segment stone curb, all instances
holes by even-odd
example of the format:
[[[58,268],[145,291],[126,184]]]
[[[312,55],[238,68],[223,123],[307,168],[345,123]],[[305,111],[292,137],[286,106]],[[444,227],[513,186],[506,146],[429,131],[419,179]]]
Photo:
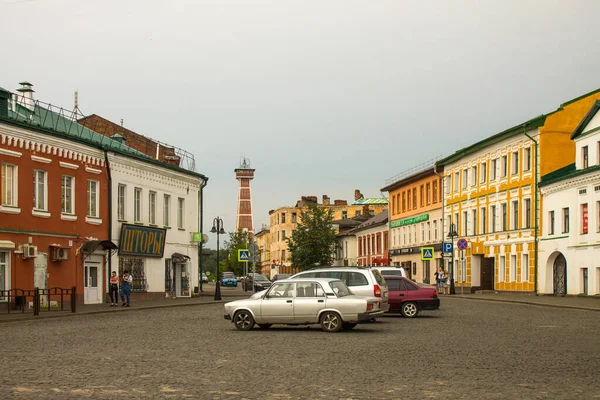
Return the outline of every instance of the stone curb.
[[[102,314],[127,312],[134,311],[156,309],[172,308],[179,307],[194,306],[212,304],[222,304],[231,301],[246,298],[244,297],[231,296],[231,299],[223,299],[219,301],[212,301],[192,303],[172,304],[164,304],[147,306],[124,308],[120,307],[111,309],[90,311],[86,312],[79,312],[71,313],[69,312],[53,314],[45,314],[37,316],[30,315],[22,318],[8,319],[4,319],[0,318],[0,324],[36,320],[41,320],[57,318],[65,318],[79,316]]]
[[[589,311],[594,311],[599,312],[600,310],[599,308],[585,307],[581,306],[561,305],[555,304],[539,303],[535,302],[518,300],[500,299],[480,298],[459,296],[453,295],[443,296],[445,297],[468,300],[483,301],[498,302],[518,304],[522,304],[554,308],[573,309]]]

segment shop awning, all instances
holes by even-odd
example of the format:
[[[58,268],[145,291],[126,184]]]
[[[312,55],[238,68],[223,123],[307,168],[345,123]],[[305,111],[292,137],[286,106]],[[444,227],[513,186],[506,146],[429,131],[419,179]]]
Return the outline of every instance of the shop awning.
[[[191,260],[191,259],[189,256],[179,253],[176,252],[171,255],[171,259],[176,262],[185,262]]]
[[[118,250],[118,246],[109,240],[91,240],[86,242],[85,242],[81,248],[81,252],[88,253],[92,253],[99,248],[106,250]]]

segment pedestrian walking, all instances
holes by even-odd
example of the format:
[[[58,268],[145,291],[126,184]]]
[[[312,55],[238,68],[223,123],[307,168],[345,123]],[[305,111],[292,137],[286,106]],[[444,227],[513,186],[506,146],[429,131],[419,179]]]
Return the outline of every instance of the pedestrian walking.
[[[436,288],[439,294],[442,290],[442,284],[441,284],[443,273],[443,271],[441,267],[438,267],[435,273]]]
[[[110,289],[111,307],[116,306],[118,305],[119,299],[119,279],[116,271],[113,271],[110,278]]]
[[[449,277],[448,273],[444,269],[441,282],[443,286],[443,294],[449,294],[450,290]]]
[[[123,308],[124,307],[129,307],[130,305],[130,298],[132,283],[132,276],[130,275],[128,270],[124,270],[124,275],[121,280],[122,284],[120,294],[121,299]],[[125,300],[126,297],[126,302]]]

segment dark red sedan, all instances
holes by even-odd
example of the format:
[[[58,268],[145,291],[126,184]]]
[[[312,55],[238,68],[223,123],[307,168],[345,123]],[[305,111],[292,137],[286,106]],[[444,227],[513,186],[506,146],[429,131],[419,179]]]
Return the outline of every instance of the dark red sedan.
[[[388,312],[392,313],[397,312],[401,312],[404,317],[411,318],[416,317],[421,310],[434,310],[439,309],[440,304],[440,300],[434,287],[423,287],[407,278],[399,276],[386,276],[385,279],[388,285],[388,301],[390,308]]]

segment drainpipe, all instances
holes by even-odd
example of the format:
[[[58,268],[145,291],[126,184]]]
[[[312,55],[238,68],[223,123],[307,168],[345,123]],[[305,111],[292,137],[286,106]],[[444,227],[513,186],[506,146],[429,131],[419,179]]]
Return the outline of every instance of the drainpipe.
[[[104,150],[104,155],[105,161],[108,180],[108,240],[112,240],[112,200],[112,179],[109,160],[108,159],[107,152],[108,151]],[[107,293],[110,293],[110,279],[112,267],[112,252],[109,251],[108,263],[107,274],[107,283],[106,285],[107,289]]]
[[[208,178],[205,178],[201,185],[198,193],[199,209],[199,227],[198,231],[200,232],[202,239],[203,237],[203,190],[207,183]],[[198,254],[199,276],[199,292],[203,292],[202,271],[202,259],[203,241],[200,241],[198,245]]]
[[[538,256],[539,258],[538,249],[539,245],[538,244],[539,219],[538,192],[538,170],[539,148],[539,143],[528,134],[525,130],[525,126],[523,126],[523,132],[525,136],[535,143],[535,148],[534,178],[534,212],[535,216],[534,231],[534,262],[535,260],[534,269],[534,292],[537,296],[538,292]]]

